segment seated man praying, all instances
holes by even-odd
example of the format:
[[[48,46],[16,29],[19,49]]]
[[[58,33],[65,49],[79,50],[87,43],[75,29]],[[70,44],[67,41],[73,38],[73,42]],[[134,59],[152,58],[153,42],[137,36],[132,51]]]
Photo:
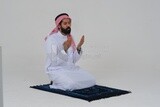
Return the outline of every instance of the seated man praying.
[[[47,74],[48,74],[49,78],[52,82],[52,83],[50,86],[50,88],[65,90],[71,90],[87,88],[95,85],[96,83],[94,77],[86,71],[75,64],[80,58],[82,54],[82,46],[84,42],[84,37],[83,35],[79,42],[76,47],[76,45],[71,34],[71,19],[68,14],[64,13],[60,14],[55,18],[56,27],[53,30],[45,39],[45,46],[47,58],[46,59],[45,69]]]

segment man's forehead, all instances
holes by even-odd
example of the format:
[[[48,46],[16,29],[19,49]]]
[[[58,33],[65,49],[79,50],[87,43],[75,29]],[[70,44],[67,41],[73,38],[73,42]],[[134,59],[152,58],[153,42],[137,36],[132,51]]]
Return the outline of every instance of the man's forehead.
[[[71,19],[69,18],[65,18],[61,21],[64,22],[71,22]]]

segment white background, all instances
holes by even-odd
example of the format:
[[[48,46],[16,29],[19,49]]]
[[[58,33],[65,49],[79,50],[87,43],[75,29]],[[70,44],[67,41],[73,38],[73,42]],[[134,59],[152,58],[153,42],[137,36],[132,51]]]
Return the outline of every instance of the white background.
[[[4,107],[76,107],[130,107],[156,107],[160,106],[159,99],[160,91],[160,52],[159,45],[160,35],[159,31],[160,25],[160,6],[160,1],[156,0],[80,0],[14,0],[0,0],[0,44],[2,47],[3,53],[2,51],[3,85]],[[55,27],[54,20],[55,17],[62,12],[68,13],[72,19],[72,33],[77,43],[81,36],[85,34],[85,43],[83,47],[84,53],[83,57],[77,64],[95,76],[97,80],[97,84],[123,89],[130,90],[133,92],[127,95],[94,101],[90,103],[82,100],[45,92],[32,89],[28,86],[48,83],[49,81],[47,76],[44,72],[45,57],[44,48],[44,37]]]
[[[2,81],[2,54],[1,45],[0,47],[0,107],[4,106],[3,105],[3,94]]]

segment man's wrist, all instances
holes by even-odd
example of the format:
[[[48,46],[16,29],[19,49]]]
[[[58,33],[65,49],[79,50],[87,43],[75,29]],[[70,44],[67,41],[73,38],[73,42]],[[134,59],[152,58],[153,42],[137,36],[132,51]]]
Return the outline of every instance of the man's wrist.
[[[81,49],[81,47],[77,47],[77,51],[80,55]]]

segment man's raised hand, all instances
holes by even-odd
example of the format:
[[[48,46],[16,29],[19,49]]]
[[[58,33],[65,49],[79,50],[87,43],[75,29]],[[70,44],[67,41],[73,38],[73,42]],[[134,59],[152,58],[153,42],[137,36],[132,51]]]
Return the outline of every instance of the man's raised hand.
[[[72,42],[72,38],[70,37],[66,38],[68,39],[63,43],[63,46],[66,53],[69,47],[70,47]]]
[[[84,42],[84,34],[81,38],[81,39],[77,46],[77,49],[80,49]]]

